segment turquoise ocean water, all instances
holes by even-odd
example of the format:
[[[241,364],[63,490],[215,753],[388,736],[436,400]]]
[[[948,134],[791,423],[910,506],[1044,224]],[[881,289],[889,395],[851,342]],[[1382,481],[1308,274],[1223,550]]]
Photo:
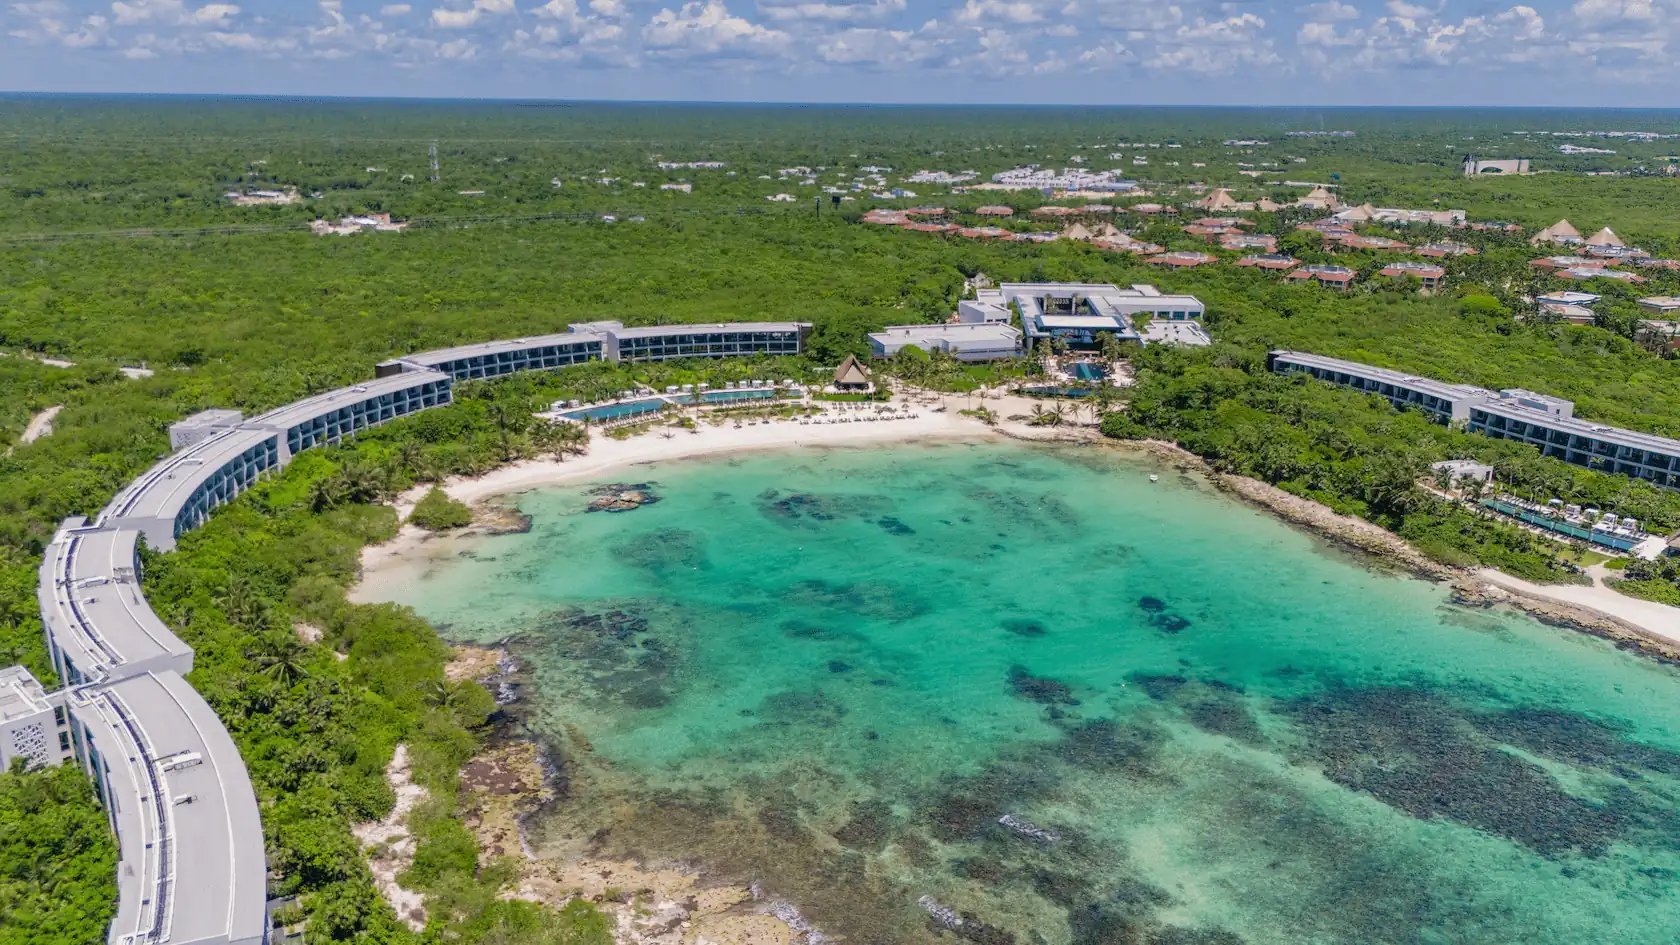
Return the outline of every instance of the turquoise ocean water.
[[[702,865],[792,902],[827,932],[850,942],[1246,943],[1680,943],[1680,672],[1520,616],[1454,607],[1437,586],[1373,569],[1161,465],[1097,450],[989,443],[775,453],[639,467],[662,501],[628,514],[585,514],[586,487],[559,487],[518,496],[532,531],[447,546],[449,556],[373,578],[367,591],[412,605],[456,640],[489,642],[513,635],[531,671],[521,710],[564,760],[562,798],[533,824],[533,843],[550,853],[624,855]],[[917,901],[926,895],[966,918],[943,933]]]

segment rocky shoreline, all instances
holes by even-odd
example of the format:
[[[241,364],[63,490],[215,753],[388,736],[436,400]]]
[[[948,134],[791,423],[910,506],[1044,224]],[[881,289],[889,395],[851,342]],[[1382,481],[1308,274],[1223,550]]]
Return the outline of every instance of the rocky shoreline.
[[[1668,664],[1680,664],[1680,646],[1646,630],[1586,606],[1545,599],[1494,584],[1470,570],[1450,566],[1430,558],[1393,533],[1363,519],[1342,515],[1323,505],[1286,492],[1260,480],[1218,472],[1198,456],[1170,442],[1149,440],[1141,441],[1110,441],[1116,446],[1171,461],[1179,470],[1198,472],[1223,491],[1341,546],[1400,568],[1416,576],[1451,585],[1453,602],[1462,606],[1486,609],[1502,605],[1516,608],[1545,623],[1598,636],[1614,642],[1616,646]]]
[[[457,645],[448,675],[453,679],[473,679],[492,691],[501,707],[492,735],[461,771],[461,811],[484,856],[511,858],[520,869],[512,896],[560,908],[575,897],[587,900],[612,920],[614,941],[620,945],[818,945],[827,940],[789,905],[765,899],[754,886],[725,882],[686,866],[660,866],[595,856],[562,861],[534,853],[525,833],[528,819],[565,800],[571,789],[567,755],[592,751],[581,733],[572,733],[573,746],[553,745],[527,727],[515,702],[524,681],[524,666],[511,649],[512,639],[489,646]]]

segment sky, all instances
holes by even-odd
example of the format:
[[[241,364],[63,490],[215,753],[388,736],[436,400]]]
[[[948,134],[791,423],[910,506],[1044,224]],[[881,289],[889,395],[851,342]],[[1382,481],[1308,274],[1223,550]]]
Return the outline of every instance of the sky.
[[[1400,0],[874,0],[855,2],[819,0],[342,0],[0,0],[0,90],[17,91],[740,101],[1081,104],[1673,106],[1680,103],[1680,0],[1439,0],[1433,7]]]

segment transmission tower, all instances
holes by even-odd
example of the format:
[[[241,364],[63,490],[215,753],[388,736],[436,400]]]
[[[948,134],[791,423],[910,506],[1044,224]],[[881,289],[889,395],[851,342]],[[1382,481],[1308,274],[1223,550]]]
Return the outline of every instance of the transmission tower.
[[[440,181],[440,167],[438,155],[438,144],[435,139],[430,145],[429,154],[431,161],[432,172],[431,180],[434,184]]]

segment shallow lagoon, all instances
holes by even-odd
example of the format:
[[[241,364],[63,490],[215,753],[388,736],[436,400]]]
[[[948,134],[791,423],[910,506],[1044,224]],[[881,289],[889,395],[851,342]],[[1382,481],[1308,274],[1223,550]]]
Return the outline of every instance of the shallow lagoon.
[[[702,864],[791,901],[827,931],[853,942],[951,941],[915,903],[925,895],[967,916],[955,934],[976,942],[1661,943],[1680,936],[1680,673],[1520,616],[1453,607],[1438,587],[1371,568],[1167,468],[1101,451],[990,443],[763,454],[641,467],[624,478],[652,482],[662,501],[628,514],[584,514],[586,487],[560,486],[519,497],[532,531],[448,546],[449,557],[374,576],[369,589],[413,605],[456,639],[490,643],[514,633],[533,673],[525,711],[565,756],[565,798],[533,827],[533,842],[552,854],[629,855]]]

